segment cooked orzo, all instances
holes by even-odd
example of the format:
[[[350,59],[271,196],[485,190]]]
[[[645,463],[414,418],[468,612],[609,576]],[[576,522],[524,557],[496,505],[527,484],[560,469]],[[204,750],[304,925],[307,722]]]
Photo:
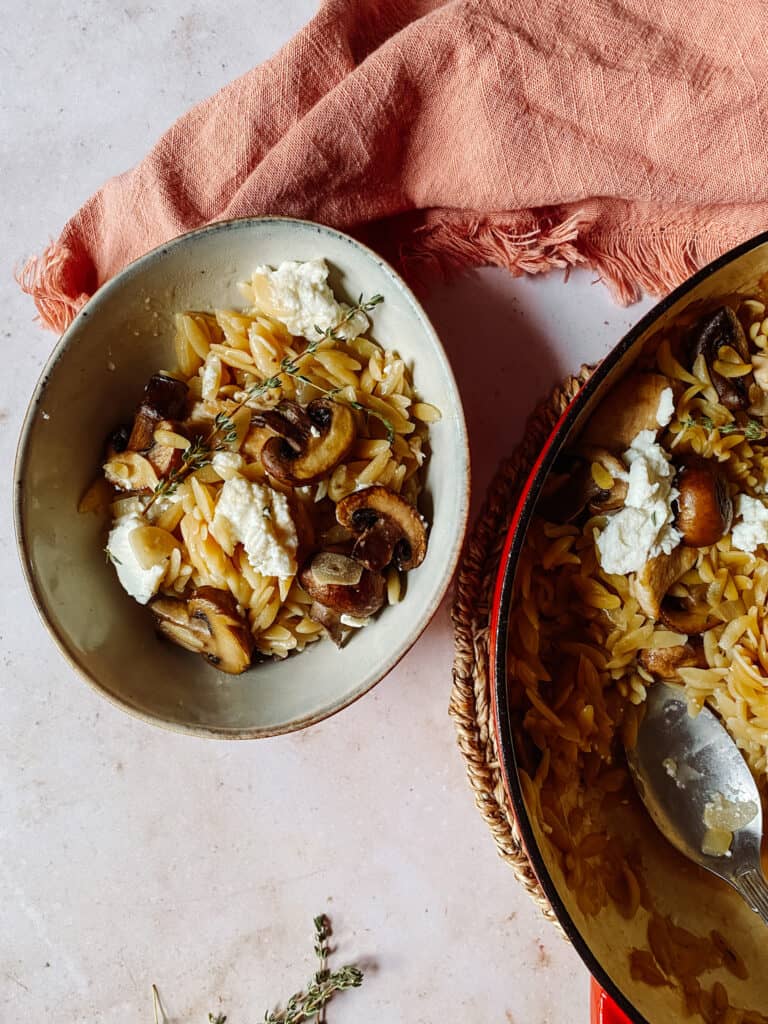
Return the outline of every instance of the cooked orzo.
[[[157,629],[166,638],[207,658],[225,672],[242,673],[256,656],[283,658],[328,634],[337,644],[405,593],[405,574],[419,565],[426,554],[427,526],[417,507],[428,446],[429,424],[440,419],[440,411],[415,395],[410,369],[396,351],[369,339],[370,315],[384,298],[376,295],[350,306],[337,301],[327,282],[329,269],[322,259],[259,267],[241,288],[246,308],[180,312],[175,319],[175,369],[158,371],[148,382],[132,423],[120,428],[110,437],[103,478],[83,499],[83,508],[92,507],[107,484],[113,525],[105,549],[125,590],[152,611]]]
[[[510,697],[521,725],[518,743],[526,802],[548,838],[583,914],[596,915],[610,902],[629,918],[643,908],[648,916],[648,949],[631,951],[630,973],[652,985],[679,985],[687,1012],[700,1012],[706,1020],[767,1021],[762,1014],[734,1009],[721,982],[707,990],[702,975],[717,965],[742,978],[745,965],[718,932],[698,938],[658,912],[646,887],[638,853],[616,822],[632,790],[622,749],[634,743],[648,688],[659,678],[681,684],[693,715],[706,703],[718,714],[743,753],[764,795],[768,770],[768,321],[764,302],[748,298],[690,315],[650,342],[626,377],[609,393],[551,472],[538,504],[517,568],[509,631]]]

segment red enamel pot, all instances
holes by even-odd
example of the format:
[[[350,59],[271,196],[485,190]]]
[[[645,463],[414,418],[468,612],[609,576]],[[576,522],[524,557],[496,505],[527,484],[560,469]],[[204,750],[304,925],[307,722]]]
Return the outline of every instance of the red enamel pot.
[[[507,796],[533,869],[563,929],[592,974],[591,1017],[593,1024],[665,1024],[681,1020],[704,1021],[701,1016],[686,1018],[679,988],[665,986],[653,988],[631,977],[628,962],[629,950],[645,945],[642,922],[627,921],[609,907],[591,919],[580,911],[550,850],[549,843],[527,805],[520,782],[513,713],[509,695],[516,682],[507,673],[508,621],[518,560],[539,495],[558,454],[575,437],[606,393],[628,372],[648,341],[668,329],[690,306],[711,304],[731,296],[764,293],[768,264],[768,232],[725,254],[696,274],[650,311],[610,352],[564,412],[533,467],[511,516],[499,569],[492,606],[490,664],[493,682],[493,712],[497,743]],[[690,870],[689,864],[672,850],[639,807],[636,824],[649,886],[676,922],[696,933],[708,935],[714,927],[722,932],[748,964],[750,979],[728,986],[736,1006],[768,1013],[768,973],[763,952],[767,935],[764,926],[733,891],[715,879]]]

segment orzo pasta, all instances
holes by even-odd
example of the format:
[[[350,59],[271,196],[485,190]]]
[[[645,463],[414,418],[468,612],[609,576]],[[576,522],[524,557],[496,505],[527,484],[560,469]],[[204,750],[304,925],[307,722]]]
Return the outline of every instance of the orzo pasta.
[[[622,748],[634,744],[648,688],[659,678],[681,685],[693,715],[706,703],[716,712],[742,751],[764,795],[768,773],[768,320],[763,302],[751,298],[697,313],[647,344],[637,363],[606,397],[550,475],[536,509],[517,568],[509,631],[510,697],[521,724],[522,784],[528,805],[546,835],[583,914],[596,915],[611,902],[628,918],[642,910],[648,917],[649,950],[633,950],[630,973],[652,985],[679,985],[688,1012],[701,1012],[706,1020],[767,1021],[761,1014],[733,1009],[721,983],[707,991],[701,976],[716,965],[741,978],[745,966],[718,932],[703,938],[690,935],[656,910],[631,841],[610,823],[631,789]]]
[[[388,603],[399,602],[405,591],[405,574],[419,565],[426,553],[426,524],[417,509],[428,445],[429,425],[440,419],[440,412],[415,393],[410,368],[399,354],[366,336],[380,295],[349,306],[337,301],[327,282],[328,268],[322,259],[258,268],[242,287],[244,310],[187,311],[175,315],[175,369],[158,371],[148,383],[132,423],[111,435],[103,474],[109,486],[112,526],[106,550],[126,591],[153,611],[157,629],[165,638],[202,655],[226,672],[243,672],[255,656],[283,658],[328,634],[339,645]],[[83,508],[94,507],[94,489],[83,498]]]

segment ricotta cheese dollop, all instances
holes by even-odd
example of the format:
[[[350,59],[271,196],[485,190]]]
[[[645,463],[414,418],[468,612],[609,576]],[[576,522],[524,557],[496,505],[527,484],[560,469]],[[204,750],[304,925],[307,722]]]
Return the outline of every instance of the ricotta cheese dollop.
[[[250,283],[256,305],[283,323],[292,335],[313,339],[318,337],[316,326],[324,331],[337,325],[350,308],[347,304],[338,302],[327,282],[329,269],[324,259],[316,258],[303,262],[285,261],[275,269],[265,265],[257,267]],[[370,325],[367,316],[358,311],[337,333],[346,340],[350,340],[365,332]]]
[[[654,430],[639,431],[622,458],[628,469],[628,488],[624,507],[614,514],[596,540],[601,566],[607,573],[624,575],[641,570],[648,560],[662,553],[668,554],[679,544],[682,535],[673,525],[672,503],[678,496],[678,491],[672,486],[675,470],[662,446],[656,443]]]
[[[263,575],[284,579],[293,576],[297,570],[296,556],[298,545],[298,538],[286,496],[267,485],[262,485],[236,476],[226,480],[222,488],[216,506],[211,532],[227,553],[232,554],[235,543],[242,543],[250,564],[255,571]]]
[[[665,427],[670,423],[675,411],[674,395],[671,387],[667,387],[661,391],[656,415],[656,421],[660,427]]]
[[[761,545],[768,544],[768,507],[761,501],[746,494],[739,494],[736,499],[735,506],[735,515],[738,521],[732,528],[731,540],[734,548],[751,554]]]
[[[128,594],[141,604],[145,604],[157,593],[167,565],[163,562],[148,569],[143,568],[137,558],[130,542],[130,535],[138,528],[147,525],[146,519],[135,513],[131,513],[117,520],[110,532],[106,547],[106,551],[117,573],[119,581]]]

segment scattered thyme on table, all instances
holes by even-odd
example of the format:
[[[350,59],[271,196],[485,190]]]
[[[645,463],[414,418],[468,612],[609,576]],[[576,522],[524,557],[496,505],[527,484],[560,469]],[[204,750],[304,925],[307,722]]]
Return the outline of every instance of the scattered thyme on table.
[[[244,396],[231,410],[217,414],[207,438],[197,437],[183,453],[181,465],[166,478],[160,481],[146,506],[145,511],[158,499],[173,493],[182,482],[195,471],[210,464],[215,451],[226,450],[227,446],[236,440],[237,433],[232,417],[251,400],[282,386],[284,373],[309,385],[339,404],[345,404],[356,410],[380,420],[386,431],[388,444],[392,445],[395,434],[393,425],[386,417],[356,401],[343,401],[338,398],[341,388],[327,390],[312,381],[300,372],[302,361],[316,351],[324,341],[345,342],[340,330],[358,314],[370,312],[385,299],[378,293],[366,300],[361,293],[356,304],[348,309],[338,323],[324,330],[315,325],[318,337],[308,343],[305,349],[297,356],[284,358],[278,373],[247,388]]]
[[[310,1021],[320,1024],[325,1020],[324,1009],[336,993],[361,986],[364,973],[355,965],[346,965],[335,971],[331,971],[328,966],[328,959],[332,951],[328,942],[332,934],[331,923],[327,915],[320,915],[314,918],[315,937],[314,951],[319,963],[318,969],[303,989],[291,995],[282,1009],[266,1011],[262,1024],[299,1024]],[[152,989],[155,1024],[161,1024],[165,1017],[161,1007],[157,988],[153,984]],[[227,1015],[208,1013],[208,1024],[227,1024]]]

